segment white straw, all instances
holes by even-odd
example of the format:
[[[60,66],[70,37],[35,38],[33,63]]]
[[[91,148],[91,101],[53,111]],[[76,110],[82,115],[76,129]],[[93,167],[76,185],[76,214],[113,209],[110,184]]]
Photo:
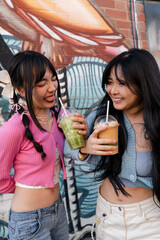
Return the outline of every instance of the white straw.
[[[109,107],[110,101],[108,99],[107,103],[107,107],[106,116],[106,122],[108,122],[109,109]]]
[[[62,102],[61,98],[59,96],[60,105],[61,103],[62,109],[63,109],[66,116],[68,115],[66,111]]]

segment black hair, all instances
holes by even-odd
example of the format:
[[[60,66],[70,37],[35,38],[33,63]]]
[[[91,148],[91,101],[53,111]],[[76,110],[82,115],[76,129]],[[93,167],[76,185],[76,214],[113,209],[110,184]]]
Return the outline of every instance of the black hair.
[[[58,82],[57,96],[59,97],[61,96],[60,91],[60,86],[55,68],[54,67],[50,60],[40,53],[34,51],[30,51],[28,50],[26,51],[20,52],[14,55],[10,62],[9,67],[9,73],[13,87],[18,89],[23,88],[24,88],[25,92],[25,98],[27,105],[29,113],[33,120],[36,125],[40,130],[45,131],[45,129],[41,126],[36,117],[33,109],[32,92],[33,88],[37,82],[38,83],[42,79],[45,74],[47,68],[51,71],[56,78]],[[29,125],[30,121],[27,115],[26,114],[22,114],[24,112],[24,108],[20,105],[19,106],[18,111],[22,116],[22,121],[26,129],[25,132],[25,136],[31,141],[32,141],[34,146],[37,151],[41,153],[42,158],[43,158],[47,155],[43,152],[43,147],[38,143],[34,140],[33,135],[30,130]],[[15,104],[18,104],[19,96],[14,90],[14,95],[13,100]],[[50,108],[54,111],[56,119],[58,116],[58,114],[60,110],[59,107],[57,111],[54,106],[53,108]],[[14,108],[13,111],[14,113]]]
[[[121,82],[122,80],[118,78],[117,73],[117,67],[120,66],[125,80],[125,83],[130,90],[139,96],[140,96],[142,107],[144,123],[145,130],[144,137],[150,140],[152,148],[152,153],[153,159],[152,170],[153,192],[157,197],[160,203],[160,134],[160,73],[158,65],[151,53],[146,50],[142,49],[137,49],[133,48],[118,55],[109,62],[106,67],[103,74],[102,83],[102,87],[105,93],[105,95],[99,105],[96,118],[100,115],[105,114],[107,100],[110,100],[110,109],[109,113],[116,117],[116,118],[120,124],[119,131],[119,153],[108,157],[102,157],[100,162],[95,170],[96,172],[101,170],[101,174],[99,176],[99,180],[102,180],[108,177],[114,188],[117,194],[119,189],[124,195],[129,195],[124,191],[123,185],[117,175],[121,172],[122,156],[127,146],[127,140],[128,138],[126,129],[124,123],[123,112],[115,109],[111,100],[107,92],[106,93],[106,88],[111,71],[115,66],[115,73],[118,81]]]

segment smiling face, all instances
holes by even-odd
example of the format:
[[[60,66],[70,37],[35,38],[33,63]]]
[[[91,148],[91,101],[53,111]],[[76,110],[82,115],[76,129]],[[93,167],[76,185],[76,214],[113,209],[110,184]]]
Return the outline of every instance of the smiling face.
[[[137,88],[132,88],[133,90],[133,92],[129,89],[125,82],[125,80],[120,66],[118,66],[117,69],[117,75],[121,82],[117,80],[117,78],[115,74],[115,67],[112,68],[108,80],[107,87],[106,89],[113,103],[114,108],[118,110],[122,110],[126,115],[129,114],[134,114],[138,112],[141,108],[141,100],[139,96],[137,94],[133,93],[136,89]]]
[[[58,81],[51,71],[47,68],[47,69],[44,76],[43,77],[38,83],[36,83],[33,89],[32,94],[33,103],[34,111],[35,115],[44,115],[49,112],[47,111],[55,105],[56,92],[58,87]]]

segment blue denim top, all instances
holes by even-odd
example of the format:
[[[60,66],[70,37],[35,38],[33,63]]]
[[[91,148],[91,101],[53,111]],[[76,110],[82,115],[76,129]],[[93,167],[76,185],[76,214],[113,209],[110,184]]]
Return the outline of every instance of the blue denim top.
[[[149,176],[147,177],[137,176],[136,169],[136,157],[135,138],[135,134],[133,129],[129,121],[125,115],[124,113],[124,123],[126,127],[126,129],[128,133],[128,141],[127,148],[122,157],[122,169],[120,174],[119,175],[120,178],[126,179],[134,183],[137,187],[141,187],[151,189],[153,188],[152,179],[153,178]],[[78,155],[79,149],[71,150],[66,140],[65,139],[64,149],[64,153],[65,157],[74,159],[79,160]],[[91,170],[95,168],[95,166],[101,158],[101,156],[95,155],[89,155],[89,156],[85,161],[81,161],[81,164],[85,164],[86,162],[90,163],[90,168]],[[91,126],[93,126],[94,121],[96,116],[97,110],[93,110],[86,118],[86,122],[89,128],[88,135],[90,135],[92,131]]]

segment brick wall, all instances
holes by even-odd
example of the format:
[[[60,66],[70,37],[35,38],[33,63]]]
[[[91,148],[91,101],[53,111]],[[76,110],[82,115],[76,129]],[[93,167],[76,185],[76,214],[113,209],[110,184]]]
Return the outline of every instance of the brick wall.
[[[141,48],[148,49],[145,20],[144,6],[143,1],[135,1],[129,0],[131,1],[125,0],[106,0],[108,1],[100,0],[96,0],[96,2],[107,15],[110,19],[111,24],[116,30],[124,35],[126,39],[125,42],[129,48],[134,46],[133,35],[133,21],[135,21],[135,27],[137,32],[138,42],[138,46]],[[132,10],[134,10],[134,14],[133,15]]]

